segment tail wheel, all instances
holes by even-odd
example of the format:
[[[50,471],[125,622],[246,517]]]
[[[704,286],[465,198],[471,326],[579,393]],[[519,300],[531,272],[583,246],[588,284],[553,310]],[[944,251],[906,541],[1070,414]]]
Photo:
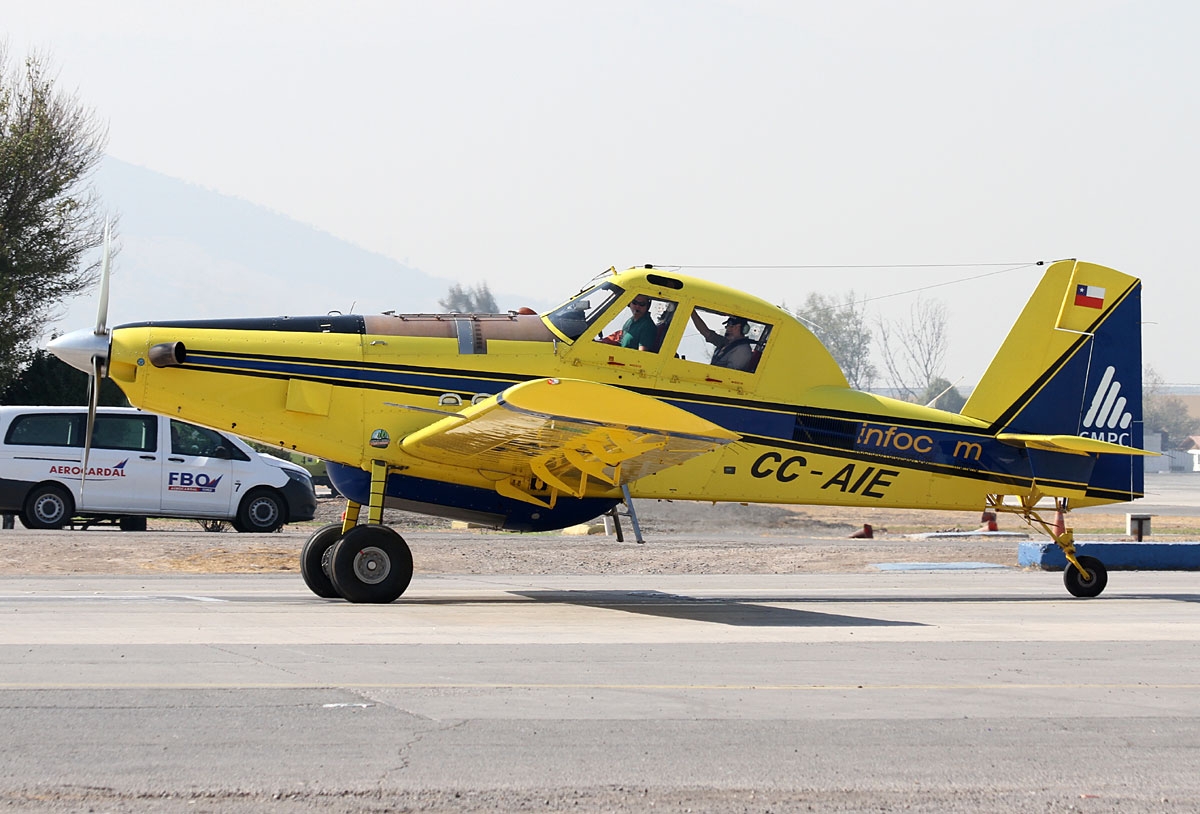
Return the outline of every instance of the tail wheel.
[[[384,604],[392,602],[404,593],[413,576],[413,562],[411,552],[402,537],[389,527],[380,525],[360,525],[352,528],[334,545],[329,560],[329,573],[334,587],[340,595],[350,602]]]
[[[69,520],[74,512],[74,505],[71,496],[62,488],[53,484],[43,484],[34,488],[27,497],[21,519],[25,526],[32,529],[61,529]]]
[[[277,531],[286,521],[285,507],[282,497],[272,489],[254,489],[243,499],[233,524],[240,533],[264,533]]]
[[[1088,579],[1083,578],[1079,570],[1074,564],[1068,563],[1064,572],[1064,583],[1068,591],[1075,597],[1088,598],[1097,596],[1105,589],[1107,582],[1107,571],[1104,565],[1094,557],[1081,556],[1077,558],[1080,564],[1089,574]]]
[[[342,522],[325,525],[311,535],[303,546],[301,557],[301,574],[306,584],[315,595],[325,598],[336,598],[340,596],[329,574],[331,550],[342,536]]]

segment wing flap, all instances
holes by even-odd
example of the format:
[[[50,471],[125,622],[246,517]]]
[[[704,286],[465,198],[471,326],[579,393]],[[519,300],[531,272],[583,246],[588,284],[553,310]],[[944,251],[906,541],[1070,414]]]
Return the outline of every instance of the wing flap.
[[[582,498],[594,480],[600,488],[623,485],[713,450],[740,438],[737,434],[662,401],[621,388],[580,380],[539,379],[519,384],[407,436],[400,445],[406,454],[434,463],[475,469],[490,474],[500,494],[551,507],[561,492]]]

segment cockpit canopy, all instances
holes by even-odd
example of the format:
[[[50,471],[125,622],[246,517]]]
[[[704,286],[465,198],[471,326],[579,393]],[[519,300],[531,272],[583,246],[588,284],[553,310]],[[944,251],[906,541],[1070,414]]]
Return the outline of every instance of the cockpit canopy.
[[[652,366],[680,381],[747,383],[751,380],[727,371],[753,375],[758,393],[824,385],[846,386],[845,377],[821,342],[787,311],[748,294],[712,282],[665,273],[655,269],[634,268],[590,285],[565,303],[542,316],[546,324],[559,338],[575,345],[599,343],[614,348],[601,358],[608,366],[635,365],[646,371]],[[622,356],[628,353],[654,354],[661,361],[639,360],[639,356]]]
[[[580,293],[563,305],[548,314],[547,318],[556,329],[573,342],[584,335],[592,325],[600,319],[608,309],[624,292],[623,288],[609,281],[606,281]]]

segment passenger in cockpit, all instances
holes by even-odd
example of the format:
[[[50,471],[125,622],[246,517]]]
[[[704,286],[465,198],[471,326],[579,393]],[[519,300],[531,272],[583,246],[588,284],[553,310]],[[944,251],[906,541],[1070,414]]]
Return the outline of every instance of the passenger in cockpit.
[[[620,346],[652,351],[656,349],[657,339],[657,328],[649,312],[651,300],[644,295],[636,295],[630,304],[631,316],[624,325],[620,342]]]

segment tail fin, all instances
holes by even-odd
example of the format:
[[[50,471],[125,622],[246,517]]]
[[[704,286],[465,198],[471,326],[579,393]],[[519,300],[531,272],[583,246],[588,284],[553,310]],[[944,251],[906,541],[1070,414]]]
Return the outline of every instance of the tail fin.
[[[989,423],[993,432],[1015,435],[1073,435],[1140,450],[1143,444],[1141,374],[1141,283],[1138,279],[1099,265],[1069,260],[1052,264],[961,412]],[[1088,496],[1125,500],[1140,497],[1143,491],[1143,466],[1139,455],[1100,454],[1088,482]]]

